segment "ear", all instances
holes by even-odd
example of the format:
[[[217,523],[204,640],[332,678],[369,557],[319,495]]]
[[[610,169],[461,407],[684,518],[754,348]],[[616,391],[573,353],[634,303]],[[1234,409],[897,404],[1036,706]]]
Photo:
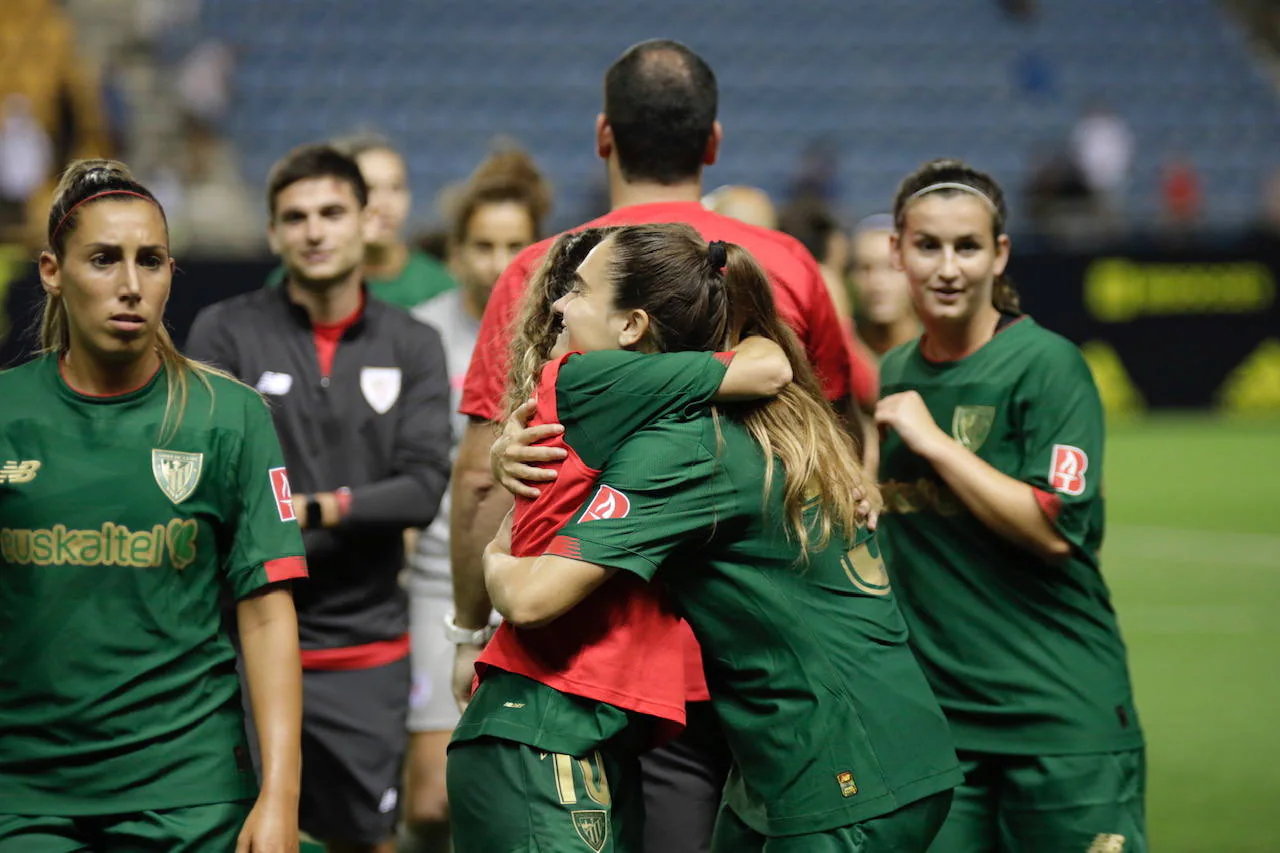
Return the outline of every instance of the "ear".
[[[619,331],[619,346],[624,349],[631,348],[645,340],[650,326],[650,316],[642,309],[629,309],[625,314],[624,324]]]
[[[892,268],[897,271],[901,272],[906,271],[901,252],[901,243],[900,234],[896,231],[890,233],[890,263]]]
[[[713,124],[712,130],[707,142],[703,155],[702,160],[703,165],[710,166],[716,163],[723,138],[723,127],[717,119]]]
[[[1006,268],[1010,257],[1011,249],[1011,240],[1007,234],[1000,234],[996,241],[996,255],[993,268],[995,277],[1003,274]]]
[[[42,251],[38,260],[38,268],[43,289],[51,296],[61,296],[60,267],[59,262],[51,252]]]
[[[267,225],[266,234],[269,246],[273,255],[280,256],[281,254],[280,242],[277,235],[273,216]]]
[[[611,127],[605,115],[601,113],[596,116],[595,129],[595,143],[597,156],[601,159],[608,160],[614,151],[614,141]]]

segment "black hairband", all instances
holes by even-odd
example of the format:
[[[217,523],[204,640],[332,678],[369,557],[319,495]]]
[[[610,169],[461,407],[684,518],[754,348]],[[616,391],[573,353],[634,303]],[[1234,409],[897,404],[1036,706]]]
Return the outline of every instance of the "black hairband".
[[[708,259],[710,267],[718,273],[722,271],[727,263],[727,247],[725,242],[717,240],[708,243]]]

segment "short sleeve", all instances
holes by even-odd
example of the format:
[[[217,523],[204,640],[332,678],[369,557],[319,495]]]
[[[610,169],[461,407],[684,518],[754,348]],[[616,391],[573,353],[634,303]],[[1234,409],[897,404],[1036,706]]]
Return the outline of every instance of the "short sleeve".
[[[264,403],[255,397],[245,401],[246,416],[239,457],[234,463],[236,499],[230,550],[222,566],[235,598],[240,599],[269,584],[308,576],[301,534],[293,511],[291,490],[280,447],[271,417]]]
[[[1055,341],[1055,345],[1034,357],[1016,397],[1022,424],[1023,466],[1017,477],[1034,487],[1041,507],[1063,536],[1077,546],[1082,546],[1085,542],[1101,492],[1104,436],[1104,416],[1097,388],[1087,365],[1077,349],[1067,341]]]
[[[461,414],[492,421],[499,420],[508,372],[508,358],[517,310],[533,265],[541,256],[532,254],[533,246],[513,261],[498,279],[487,303],[464,382],[459,410]]]
[[[731,356],[726,353],[692,352],[644,354],[627,351],[599,351],[568,356],[561,366],[556,381],[557,410],[560,421],[565,427],[565,438],[588,466],[599,469],[622,440],[663,416],[710,403],[723,381]]]
[[[716,520],[716,505],[712,491],[714,462],[704,451],[683,460],[682,439],[659,431],[627,441],[608,461],[588,499],[552,541],[546,552],[627,571],[649,581],[669,556],[693,544],[706,541]],[[665,460],[660,477],[653,473],[651,460],[661,453]]]

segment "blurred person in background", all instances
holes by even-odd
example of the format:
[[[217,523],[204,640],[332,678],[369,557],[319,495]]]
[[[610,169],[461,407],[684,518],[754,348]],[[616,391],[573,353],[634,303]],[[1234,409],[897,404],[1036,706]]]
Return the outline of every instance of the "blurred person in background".
[[[1072,129],[1070,141],[1073,158],[1089,187],[1108,212],[1116,213],[1120,211],[1135,152],[1135,138],[1127,123],[1113,109],[1101,102],[1096,102],[1086,109]]]
[[[1134,704],[1124,644],[1099,563],[1104,527],[1103,482],[1104,421],[1097,386],[1078,347],[1021,313],[1017,291],[1005,274],[1010,249],[1003,192],[993,178],[956,160],[935,160],[903,179],[894,202],[894,263],[905,272],[924,331],[920,338],[889,353],[881,364],[882,394],[875,418],[882,429],[880,480],[886,508],[879,525],[885,558],[910,630],[910,641],[950,724],[966,777],[930,853],[1046,853],[1050,851],[1146,851],[1144,738]]]
[[[879,358],[883,357],[888,351],[917,337],[920,332],[920,325],[912,305],[910,289],[905,273],[894,265],[891,249],[891,239],[894,232],[893,219],[890,214],[877,214],[864,219],[855,226],[853,236],[852,284],[856,303],[856,326],[862,342]]]
[[[371,295],[406,311],[457,285],[444,264],[409,244],[404,235],[412,204],[407,163],[401,154],[384,139],[376,136],[357,136],[335,141],[334,147],[357,162],[368,188],[368,223],[366,235],[364,276]],[[279,286],[285,276],[284,266],[278,268],[268,277],[267,287]]]
[[[778,215],[771,199],[763,190],[754,187],[735,185],[725,185],[707,194],[702,200],[703,205],[714,212],[760,227],[770,229],[778,229]]]
[[[275,164],[268,178],[269,240],[289,272],[283,287],[256,290],[204,308],[194,320],[187,350],[252,384],[269,399],[293,485],[288,504],[301,525],[312,579],[297,595],[303,676],[302,782],[299,813],[302,830],[326,843],[330,853],[391,853],[398,821],[411,679],[407,596],[398,579],[405,563],[403,530],[431,524],[447,487],[450,438],[449,393],[444,352],[437,332],[369,294],[363,280],[368,193],[356,161],[326,144],[296,148]]]
[[[53,169],[52,144],[48,134],[33,115],[30,102],[24,94],[6,94],[0,102],[0,243],[20,239],[23,235],[28,201],[47,180]]]
[[[613,212],[581,227],[674,222],[689,223],[706,238],[727,240],[747,247],[769,274],[781,314],[795,330],[822,381],[825,395],[856,424],[860,416],[850,404],[854,355],[815,261],[799,242],[786,235],[715,214],[702,206],[702,170],[718,158],[723,131],[716,117],[718,90],[714,73],[701,58],[679,42],[652,39],[627,49],[605,74],[604,111],[595,120],[596,154],[606,162]],[[450,541],[455,610],[451,632],[474,635],[473,641],[459,644],[453,686],[460,703],[468,701],[485,630],[491,618],[491,604],[484,585],[482,554],[513,504],[511,495],[495,484],[488,462],[509,374],[506,361],[512,325],[529,280],[551,243],[545,240],[523,251],[500,277],[489,300],[463,390],[461,412],[472,419],[458,449],[453,478]],[[686,627],[689,698],[688,726],[678,739],[642,758],[647,814],[645,849],[656,853],[706,851],[728,768],[727,746],[710,707],[698,647]]]
[[[538,240],[551,206],[551,189],[529,156],[518,148],[499,150],[481,163],[451,202],[452,220],[448,238],[449,269],[460,285],[415,306],[411,315],[440,331],[446,357],[454,411],[458,410],[462,388],[489,295],[499,276],[521,250]],[[400,853],[435,853],[449,849],[449,815],[445,779],[446,748],[460,714],[451,687],[456,642],[473,640],[472,631],[460,636],[444,629],[454,621],[449,556],[450,503],[447,494],[433,523],[411,542],[408,579],[413,677],[408,723],[410,743],[406,764],[405,824]],[[467,428],[466,416],[454,415],[454,436],[459,438]]]

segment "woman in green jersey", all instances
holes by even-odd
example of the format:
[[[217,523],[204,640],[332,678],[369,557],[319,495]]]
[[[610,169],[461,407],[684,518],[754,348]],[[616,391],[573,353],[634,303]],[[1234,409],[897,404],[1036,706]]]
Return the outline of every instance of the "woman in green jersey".
[[[956,160],[931,161],[903,181],[894,203],[894,263],[906,273],[924,334],[884,357],[876,421],[886,432],[881,448],[881,479],[887,512],[880,523],[888,563],[910,627],[912,645],[947,716],[967,775],[933,850],[946,853],[1145,850],[1143,738],[1135,711],[1123,643],[1097,559],[1103,531],[1103,415],[1094,381],[1077,347],[1020,312],[1017,294],[1004,274],[1010,251],[1003,194],[993,179]]]
[[[795,337],[777,316],[766,276],[746,251],[734,245],[707,243],[686,225],[622,227],[596,247],[578,269],[574,289],[558,301],[570,350],[585,351],[581,369],[597,364],[596,407],[627,400],[627,382],[610,382],[611,351],[678,348],[670,327],[656,319],[710,302],[713,346],[722,349],[750,334],[782,345],[795,378],[776,398],[709,409],[690,407],[637,431],[599,436],[598,488],[573,512],[541,555],[512,557],[503,531],[485,551],[486,582],[495,605],[514,625],[557,631],[557,619],[615,575],[661,582],[700,641],[712,703],[725,728],[734,762],[712,844],[715,851],[898,851],[923,853],[946,815],[951,789],[961,780],[944,718],[906,644],[906,629],[889,586],[874,535],[857,524],[858,496],[865,483],[851,443],[827,403]],[[681,306],[674,294],[693,296]]]
[[[109,853],[144,850],[259,853],[298,850],[300,671],[296,617],[287,581],[307,574],[279,445],[265,403],[250,389],[178,353],[162,323],[174,269],[164,214],[157,200],[117,162],[75,162],[62,177],[49,218],[48,247],[38,262],[46,296],[40,357],[0,376],[0,677],[0,850],[4,853]],[[234,653],[222,620],[222,597],[233,597],[264,767],[260,789],[249,761]]]

